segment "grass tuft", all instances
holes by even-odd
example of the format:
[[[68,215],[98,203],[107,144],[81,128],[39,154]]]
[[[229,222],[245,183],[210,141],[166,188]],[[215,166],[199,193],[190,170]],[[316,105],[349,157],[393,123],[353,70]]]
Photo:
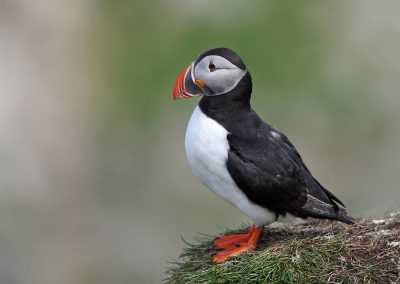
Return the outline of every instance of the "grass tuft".
[[[388,218],[380,220],[357,220],[356,225],[345,225],[335,222],[314,220],[306,223],[291,227],[267,228],[260,239],[256,250],[232,258],[221,264],[213,264],[211,259],[215,251],[212,246],[215,236],[201,235],[197,236],[195,243],[188,243],[181,256],[179,261],[172,262],[167,269],[167,276],[166,283],[400,283],[400,212],[391,214]],[[248,229],[244,227],[239,229],[223,232],[223,234],[234,234],[244,232]]]

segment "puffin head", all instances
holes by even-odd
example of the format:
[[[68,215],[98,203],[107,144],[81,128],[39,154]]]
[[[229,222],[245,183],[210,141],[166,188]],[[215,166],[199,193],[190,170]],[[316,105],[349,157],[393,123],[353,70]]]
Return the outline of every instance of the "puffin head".
[[[181,73],[176,80],[173,90],[173,95],[174,99],[182,98],[186,98],[203,95],[208,96],[218,96],[228,93],[237,87],[248,72],[245,65],[239,55],[231,49],[225,48],[216,48],[204,52]]]

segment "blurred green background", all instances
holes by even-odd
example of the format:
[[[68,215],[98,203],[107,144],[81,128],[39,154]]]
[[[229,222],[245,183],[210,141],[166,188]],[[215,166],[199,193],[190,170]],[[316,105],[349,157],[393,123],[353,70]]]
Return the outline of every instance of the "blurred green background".
[[[284,131],[296,146],[316,177],[347,204],[349,212],[356,216],[377,216],[400,208],[398,181],[400,170],[400,98],[399,94],[400,56],[400,1],[350,1],[210,1],[188,0],[155,1],[1,0],[0,8],[0,282],[9,284],[84,283],[159,283],[164,277],[164,267],[177,258],[184,244],[180,236],[190,241],[199,232],[210,234],[219,232],[221,227],[235,228],[249,220],[237,210],[213,195],[193,177],[185,159],[183,142],[186,125],[197,99],[172,101],[172,86],[178,74],[204,50],[215,47],[230,47],[241,55],[252,74],[254,84],[253,107],[268,122]]]

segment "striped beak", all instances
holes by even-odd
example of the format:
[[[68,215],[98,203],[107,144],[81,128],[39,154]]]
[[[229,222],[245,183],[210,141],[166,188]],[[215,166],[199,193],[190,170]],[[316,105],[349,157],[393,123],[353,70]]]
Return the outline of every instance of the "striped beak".
[[[193,73],[194,62],[190,65],[183,71],[181,73],[176,80],[173,89],[173,97],[174,99],[187,98],[204,95],[203,94],[203,93],[199,87],[195,84]]]

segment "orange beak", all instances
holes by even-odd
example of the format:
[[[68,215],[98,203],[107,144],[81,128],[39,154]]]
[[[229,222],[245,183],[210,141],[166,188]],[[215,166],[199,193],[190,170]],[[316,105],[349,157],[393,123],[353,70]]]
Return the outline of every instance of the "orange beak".
[[[192,69],[194,64],[193,63],[187,67],[184,71],[182,71],[176,80],[173,89],[173,97],[174,99],[187,98],[204,95],[203,94],[203,93],[199,87],[193,82],[192,75]]]

